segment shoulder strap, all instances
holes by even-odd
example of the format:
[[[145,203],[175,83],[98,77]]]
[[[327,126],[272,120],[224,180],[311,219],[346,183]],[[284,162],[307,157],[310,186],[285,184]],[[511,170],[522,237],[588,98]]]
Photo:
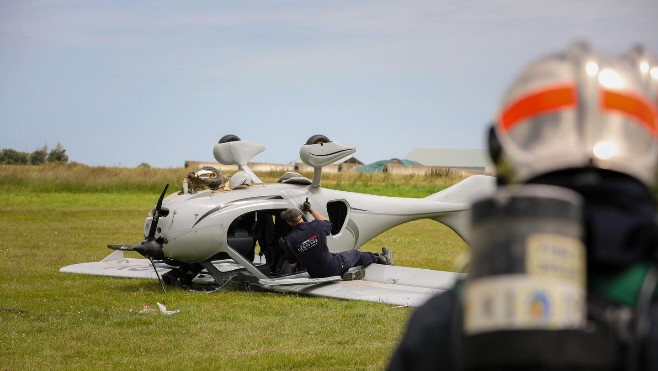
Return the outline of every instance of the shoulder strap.
[[[646,339],[649,333],[651,325],[650,316],[650,310],[651,304],[656,294],[656,290],[658,282],[658,266],[654,263],[648,270],[645,276],[640,290],[638,299],[635,308],[633,326],[634,336],[632,338],[629,349],[627,370],[639,370],[641,363],[641,355],[642,345]],[[658,323],[653,325],[658,326]]]

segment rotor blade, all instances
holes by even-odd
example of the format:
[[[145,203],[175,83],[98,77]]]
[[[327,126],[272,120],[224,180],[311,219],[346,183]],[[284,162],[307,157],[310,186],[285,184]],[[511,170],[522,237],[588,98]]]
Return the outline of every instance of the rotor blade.
[[[168,182],[164,188],[159,198],[154,211],[149,233],[147,237],[147,241],[150,241],[154,239],[155,234],[157,227],[163,200],[165,196],[167,190],[169,186]]]
[[[107,247],[113,250],[128,251],[135,251],[134,248],[134,246],[124,245],[116,245],[108,244]]]

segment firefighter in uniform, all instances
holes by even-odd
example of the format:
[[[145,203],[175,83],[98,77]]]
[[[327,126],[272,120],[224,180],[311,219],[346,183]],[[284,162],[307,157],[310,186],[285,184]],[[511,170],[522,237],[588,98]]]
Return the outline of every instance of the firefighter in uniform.
[[[656,218],[656,197],[658,150],[658,62],[639,45],[620,58],[600,54],[585,43],[575,43],[564,53],[547,56],[531,64],[505,94],[499,115],[489,132],[490,155],[497,168],[498,189],[492,197],[473,203],[472,214],[471,260],[466,277],[450,290],[434,297],[412,314],[402,339],[390,359],[389,370],[658,370],[658,305],[657,284],[658,238]]]

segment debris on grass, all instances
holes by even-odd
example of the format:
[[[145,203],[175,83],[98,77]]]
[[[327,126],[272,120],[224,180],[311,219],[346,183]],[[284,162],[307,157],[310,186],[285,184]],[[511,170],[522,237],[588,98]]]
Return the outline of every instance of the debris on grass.
[[[138,313],[145,314],[157,314],[159,313],[165,315],[171,315],[176,314],[180,312],[180,310],[167,310],[166,306],[158,302],[157,303],[157,308],[153,306],[153,305],[149,303],[144,305],[142,310]]]
[[[171,315],[176,314],[180,312],[180,310],[167,310],[165,306],[165,305],[162,304],[158,302],[157,305],[161,314],[166,315]]]
[[[153,305],[149,303],[143,305],[143,309],[138,313],[145,314],[155,314],[159,313],[159,310],[153,307]]]

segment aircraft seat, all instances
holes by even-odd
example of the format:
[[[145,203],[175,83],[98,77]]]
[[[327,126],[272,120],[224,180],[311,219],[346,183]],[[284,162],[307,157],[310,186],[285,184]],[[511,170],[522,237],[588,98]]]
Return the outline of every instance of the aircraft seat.
[[[248,259],[253,260],[255,253],[255,245],[256,241],[255,236],[251,235],[247,229],[237,227],[232,235],[228,235],[227,238],[228,245],[235,250]]]

